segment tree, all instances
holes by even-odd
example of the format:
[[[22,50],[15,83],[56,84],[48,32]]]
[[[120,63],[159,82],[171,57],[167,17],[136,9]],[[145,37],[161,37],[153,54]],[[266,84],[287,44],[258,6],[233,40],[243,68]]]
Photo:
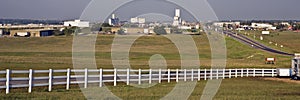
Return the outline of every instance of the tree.
[[[280,24],[276,26],[276,28],[282,30],[288,27],[287,25]]]
[[[300,24],[294,24],[293,26],[293,30],[299,30],[300,28]]]
[[[102,30],[101,26],[103,26],[99,23],[97,24],[96,24],[91,27],[91,31],[102,31],[101,28]]]
[[[166,27],[162,26],[158,26],[154,27],[154,32],[159,35],[163,34],[167,34],[166,30],[164,28]]]
[[[121,34],[119,35],[125,34],[125,31],[123,29],[119,29],[121,30],[118,30],[117,34]]]
[[[57,30],[54,30],[53,33],[54,36],[57,36],[64,35],[61,31]]]
[[[111,27],[113,26],[109,25],[109,23],[104,23],[100,26],[105,27]]]
[[[64,29],[63,32],[64,35],[69,36],[75,33],[75,31],[79,31],[77,29],[79,28],[76,27],[68,27]]]

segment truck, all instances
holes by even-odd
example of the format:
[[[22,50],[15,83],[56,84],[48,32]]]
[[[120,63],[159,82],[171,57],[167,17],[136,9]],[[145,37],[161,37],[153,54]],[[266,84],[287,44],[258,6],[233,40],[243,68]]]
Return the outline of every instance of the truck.
[[[293,80],[299,80],[300,78],[300,72],[299,68],[300,64],[300,53],[296,53],[294,58],[292,60],[291,77]]]

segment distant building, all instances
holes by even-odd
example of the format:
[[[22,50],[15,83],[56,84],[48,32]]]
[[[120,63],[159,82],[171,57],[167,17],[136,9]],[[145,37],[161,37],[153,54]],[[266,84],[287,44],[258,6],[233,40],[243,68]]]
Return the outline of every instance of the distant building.
[[[154,29],[154,27],[149,27],[148,32],[148,34],[155,34]]]
[[[124,32],[127,34],[131,34],[144,33],[145,29],[144,31],[144,28],[124,28]]]
[[[172,29],[167,27],[165,28],[164,28],[167,34],[171,34],[172,33]]]
[[[146,20],[145,18],[141,18],[135,17],[136,18],[131,18],[130,22],[136,24],[143,24],[147,21]]]
[[[277,28],[272,25],[268,23],[251,23],[251,27],[253,27],[255,29],[260,29],[273,30],[277,30],[275,29]]]
[[[192,26],[180,26],[177,28],[185,30],[190,29],[192,29]]]
[[[173,26],[177,26],[181,25],[182,20],[181,19],[180,13],[180,9],[176,9],[175,12],[174,21],[173,22]]]
[[[113,26],[117,26],[120,25],[119,17],[118,19],[115,14],[112,14],[112,15],[111,19],[110,17],[108,21],[109,25]]]
[[[10,36],[15,37],[42,37],[51,36],[55,33],[52,32],[55,30],[40,29],[27,29],[23,30],[10,30]]]
[[[73,20],[75,21],[66,21],[64,22],[64,26],[70,26],[83,27],[89,27],[89,22],[85,21],[77,20]]]
[[[240,22],[216,22],[212,24],[215,26],[221,27],[226,26],[230,26],[228,25],[235,26],[240,26]]]
[[[281,22],[280,24],[283,25],[290,26],[292,25],[288,22]]]

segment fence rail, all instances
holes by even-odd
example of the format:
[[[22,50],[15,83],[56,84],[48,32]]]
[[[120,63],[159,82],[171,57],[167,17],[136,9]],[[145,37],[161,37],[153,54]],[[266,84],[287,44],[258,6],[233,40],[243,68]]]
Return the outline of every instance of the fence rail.
[[[133,84],[140,84],[145,83],[150,84],[156,82],[161,83],[163,80],[168,82],[173,81],[179,82],[180,81],[195,81],[206,80],[231,78],[242,77],[273,77],[277,74],[276,69],[253,69],[248,68],[246,69],[139,69],[135,70],[131,69],[76,69],[54,70],[51,69],[47,70],[31,70],[33,69],[25,70],[11,70],[7,69],[6,71],[0,71],[0,76],[6,76],[4,77],[0,77],[0,89],[5,89],[7,95],[12,88],[28,88],[28,92],[31,93],[33,87],[48,86],[48,91],[52,91],[52,86],[57,85],[66,85],[66,89],[69,90],[71,84],[83,84],[84,88],[87,88],[89,84],[93,83],[97,83],[101,88],[103,85],[103,83],[112,82],[115,87],[119,82],[123,82],[128,85]],[[23,74],[21,75],[27,74],[28,76],[17,77],[17,74]],[[58,75],[53,75],[58,74],[64,74],[60,76]]]

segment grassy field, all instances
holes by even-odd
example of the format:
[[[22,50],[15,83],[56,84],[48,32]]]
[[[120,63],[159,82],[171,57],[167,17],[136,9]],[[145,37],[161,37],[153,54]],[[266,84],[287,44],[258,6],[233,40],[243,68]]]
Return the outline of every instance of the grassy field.
[[[72,37],[49,37],[45,38],[0,38],[0,70],[8,69],[26,69],[26,70],[30,68],[35,69],[47,69],[51,68],[56,69],[63,69],[72,67]],[[230,38],[226,38],[227,50],[227,68],[243,68],[247,67],[251,68],[255,67],[260,68],[275,68],[290,67],[290,57],[283,56],[277,55],[254,49],[246,45],[240,43]],[[157,54],[161,54],[166,58],[167,62],[169,68],[176,68],[180,67],[180,57],[177,49],[173,43],[165,37],[161,36],[145,36],[138,39],[131,48],[130,55],[130,63],[133,68],[148,68],[148,61],[152,55]],[[112,68],[111,57],[111,45],[115,36],[106,36],[100,35],[97,40],[96,47],[96,59],[98,67],[105,68]],[[211,59],[210,47],[207,39],[205,35],[198,36],[193,36],[195,42],[198,48],[200,63],[202,68],[209,68],[211,63],[210,57]],[[276,57],[278,61],[275,65],[266,65],[264,61],[265,57]]]
[[[214,99],[215,100],[251,100],[255,99],[274,100],[295,100],[300,99],[300,95],[299,91],[300,85],[295,85],[295,83],[287,83],[278,81],[274,81],[266,80],[262,78],[235,78],[233,79],[227,79],[223,80],[221,85]],[[5,99],[49,99],[54,100],[61,99],[68,100],[81,99],[85,99],[84,95],[81,93],[80,89],[74,86],[68,91],[62,86],[56,86],[53,92],[47,92],[47,88],[43,87],[34,88],[34,93],[28,94],[26,90],[17,89],[11,90],[14,91],[10,94],[6,95],[1,91],[0,98]],[[122,99],[129,100],[139,100],[141,99],[146,100],[150,100],[157,99],[161,98],[167,94],[173,89],[176,84],[175,82],[168,83],[164,82],[162,84],[158,84],[153,87],[144,89],[142,88],[137,88],[129,86],[121,85],[114,87],[109,85],[108,87],[112,93]],[[196,87],[193,91],[189,99],[193,100],[200,99],[203,89],[207,82],[203,80],[198,82],[197,83]]]
[[[0,38],[0,70],[11,69],[19,69],[28,70],[29,68],[36,69],[59,69],[72,68],[72,37],[48,37],[46,38]],[[214,99],[227,99],[231,100],[250,99],[267,99],[271,100],[276,99],[298,99],[300,85],[296,84],[265,80],[260,78],[240,78],[236,79],[225,79],[222,84],[219,91]],[[290,68],[290,57],[277,55],[254,49],[249,46],[240,43],[230,38],[226,37],[227,55],[227,68]],[[180,57],[177,49],[171,41],[162,36],[145,36],[138,39],[131,48],[130,55],[130,63],[133,68],[149,68],[148,61],[152,55],[157,54],[163,55],[167,61],[168,68],[180,68]],[[72,86],[71,90],[66,91],[64,86],[54,86],[53,92],[47,92],[47,87],[35,87],[32,94],[28,94],[26,89],[13,89],[10,94],[5,95],[4,90],[0,90],[0,99],[69,99],[84,99],[84,95],[80,91],[77,86]],[[119,85],[116,87],[108,86],[111,91],[116,95],[124,99],[159,99],[173,89],[175,83],[166,83],[164,82],[148,89],[139,89],[124,85]],[[100,68],[112,68],[111,55],[111,45],[115,36],[101,35],[97,37],[96,48],[96,56],[97,66]],[[210,68],[211,60],[210,46],[205,34],[198,36],[192,36],[198,48],[201,68]],[[207,81],[200,81],[189,99],[199,99],[206,82]],[[278,62],[274,65],[266,65],[264,61],[265,57],[276,57]]]
[[[244,34],[244,35],[249,37],[253,39],[254,39],[254,35],[256,36],[255,40],[273,48],[278,49],[276,50],[281,50],[290,53],[299,53],[300,51],[300,42],[299,44],[300,33],[298,32],[286,31],[280,32],[276,31],[272,31],[271,30],[270,35],[261,35],[261,31],[241,31],[240,34]],[[263,36],[264,40],[260,40],[260,36]],[[283,48],[279,47],[282,45],[283,45]],[[248,34],[250,35],[245,35],[245,33]],[[275,45],[277,42],[277,46]],[[270,43],[271,42],[273,43]]]

